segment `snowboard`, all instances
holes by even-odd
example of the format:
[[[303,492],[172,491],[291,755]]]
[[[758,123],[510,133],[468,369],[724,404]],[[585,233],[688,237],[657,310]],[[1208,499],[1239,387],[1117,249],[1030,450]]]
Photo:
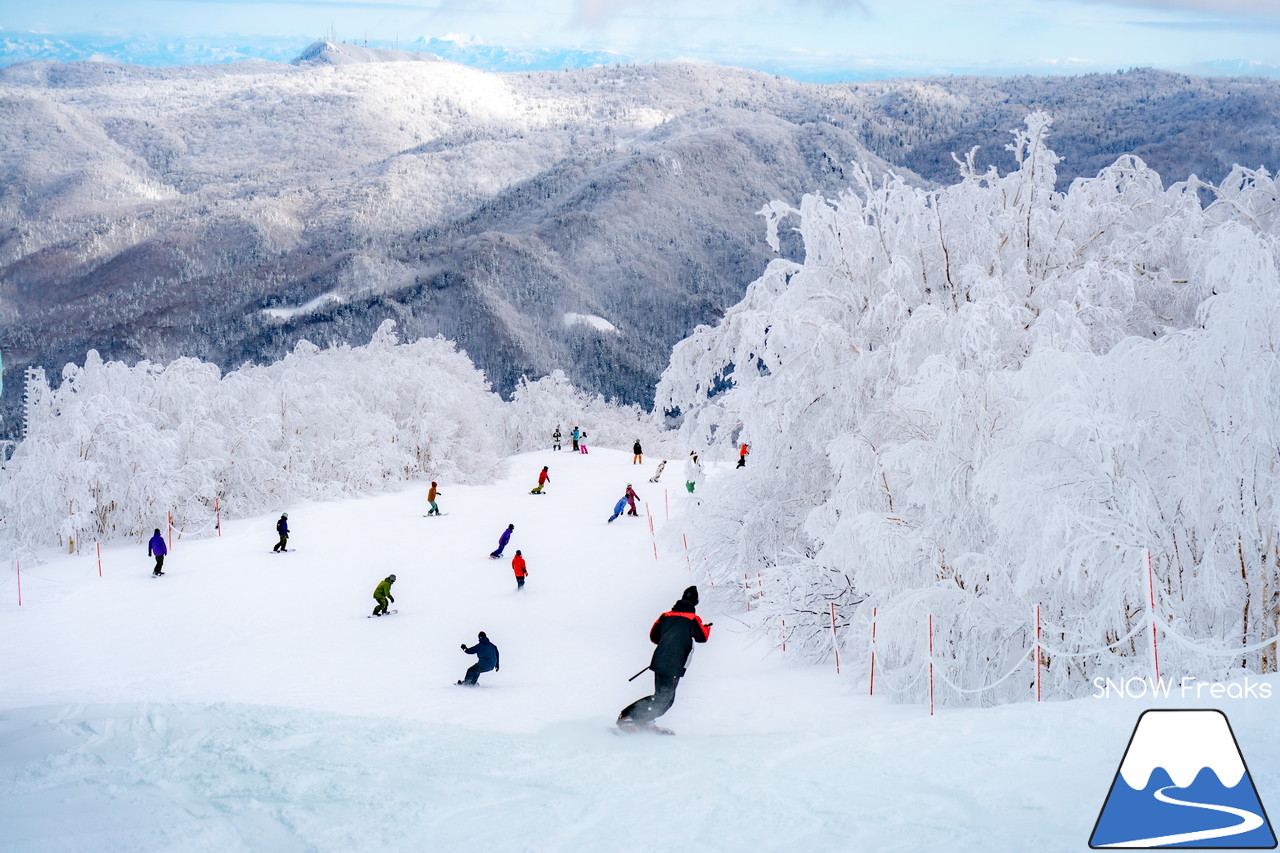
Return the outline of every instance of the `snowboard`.
[[[273,549],[272,553],[291,553],[298,549],[291,549],[275,550]]]
[[[166,574],[162,572],[158,574],[153,573],[151,576],[153,578],[157,578],[162,577]]]
[[[450,514],[446,512],[442,512],[437,514],[426,514],[422,517],[438,517]]]
[[[380,615],[390,615],[398,613],[398,609],[390,609],[385,613]],[[369,618],[381,618],[379,617],[375,617],[372,613],[366,617]]]
[[[543,495],[548,494],[544,491],[535,491],[531,490],[530,493],[532,495]]]
[[[613,732],[621,736],[646,734],[671,736],[675,734],[672,730],[655,725],[651,726],[628,726],[616,725]]]

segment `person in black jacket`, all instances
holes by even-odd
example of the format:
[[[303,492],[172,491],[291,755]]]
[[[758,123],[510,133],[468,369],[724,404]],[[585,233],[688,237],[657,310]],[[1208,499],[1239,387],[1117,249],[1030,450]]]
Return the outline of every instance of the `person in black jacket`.
[[[476,664],[469,667],[463,679],[456,682],[457,685],[477,687],[479,674],[490,671],[500,671],[498,648],[488,638],[484,631],[479,631],[477,644],[469,648],[465,643],[461,644],[461,649],[468,654],[476,654],[478,659]]]
[[[708,640],[712,623],[704,624],[695,612],[699,597],[696,586],[689,586],[672,608],[657,619],[651,629],[650,638],[656,645],[649,668],[654,673],[655,689],[654,694],[636,701],[621,711],[616,725],[626,731],[646,730],[668,732],[655,726],[654,720],[667,712],[673,705],[678,682],[685,673],[693,642],[703,643]]]

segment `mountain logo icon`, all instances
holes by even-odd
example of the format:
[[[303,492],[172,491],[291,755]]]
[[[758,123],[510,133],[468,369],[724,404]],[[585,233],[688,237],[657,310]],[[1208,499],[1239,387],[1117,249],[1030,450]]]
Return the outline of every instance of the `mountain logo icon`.
[[[1209,849],[1275,849],[1277,841],[1225,713],[1215,710],[1147,710],[1139,718],[1091,836],[1089,846],[1094,849],[1150,849],[1171,847]]]

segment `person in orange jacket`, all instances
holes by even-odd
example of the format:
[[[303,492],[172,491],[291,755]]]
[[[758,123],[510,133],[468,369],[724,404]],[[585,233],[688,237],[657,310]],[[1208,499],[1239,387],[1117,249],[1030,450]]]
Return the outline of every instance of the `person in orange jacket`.
[[[517,583],[517,591],[523,590],[528,572],[526,566],[526,562],[522,555],[522,550],[517,550],[512,562],[512,566]]]
[[[746,458],[749,453],[749,444],[743,443],[740,448],[740,457],[736,467],[739,468],[745,467]]]

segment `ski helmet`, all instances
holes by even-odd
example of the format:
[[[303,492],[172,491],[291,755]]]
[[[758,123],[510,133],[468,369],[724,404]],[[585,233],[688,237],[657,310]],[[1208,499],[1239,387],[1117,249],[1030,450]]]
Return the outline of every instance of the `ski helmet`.
[[[393,582],[396,581],[396,576],[395,574],[391,574],[388,579]]]

